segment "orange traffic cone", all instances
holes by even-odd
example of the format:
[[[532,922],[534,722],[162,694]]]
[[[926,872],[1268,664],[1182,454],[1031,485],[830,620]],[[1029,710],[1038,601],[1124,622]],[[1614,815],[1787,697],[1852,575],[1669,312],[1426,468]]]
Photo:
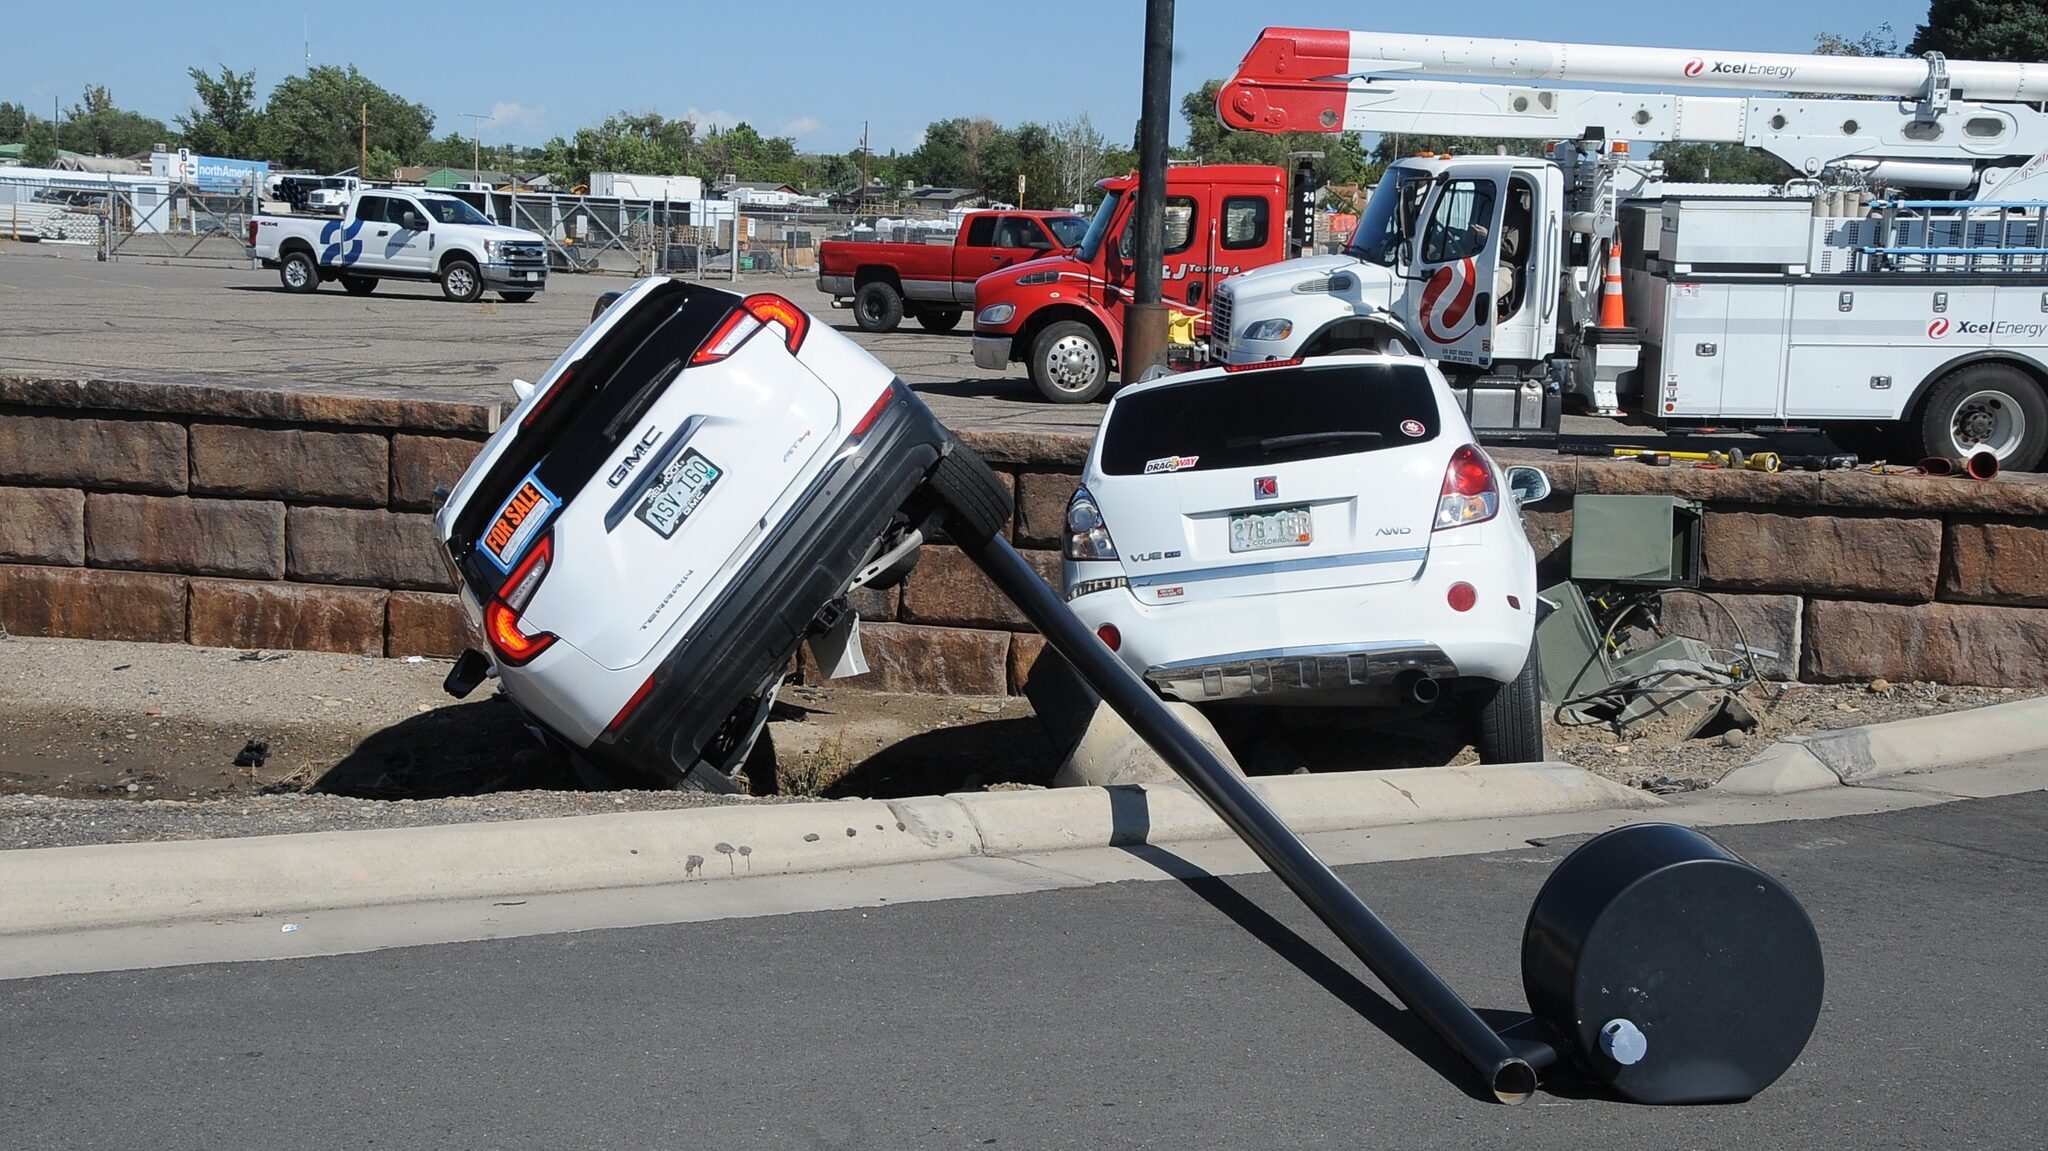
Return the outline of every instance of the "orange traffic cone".
[[[1624,329],[1628,327],[1626,319],[1622,291],[1621,246],[1618,239],[1611,242],[1606,264],[1603,290],[1597,327],[1610,329]]]

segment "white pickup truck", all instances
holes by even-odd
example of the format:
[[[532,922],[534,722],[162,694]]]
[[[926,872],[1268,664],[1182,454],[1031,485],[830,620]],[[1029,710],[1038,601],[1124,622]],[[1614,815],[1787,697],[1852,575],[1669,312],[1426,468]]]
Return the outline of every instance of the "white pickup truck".
[[[523,302],[544,289],[548,271],[545,239],[538,233],[496,225],[460,198],[420,190],[370,189],[359,192],[341,217],[259,215],[248,222],[248,242],[252,256],[278,271],[284,290],[299,293],[316,291],[323,280],[339,280],[349,294],[368,295],[382,279],[438,282],[448,300],[472,303],[489,288],[509,302]]]

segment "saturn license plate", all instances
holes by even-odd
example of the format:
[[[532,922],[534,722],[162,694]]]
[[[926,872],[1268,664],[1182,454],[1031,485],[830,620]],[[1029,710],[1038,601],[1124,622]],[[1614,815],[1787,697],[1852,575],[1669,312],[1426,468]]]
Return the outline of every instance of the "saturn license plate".
[[[1305,506],[1231,515],[1229,522],[1229,546],[1232,553],[1309,545],[1313,540],[1311,510]]]

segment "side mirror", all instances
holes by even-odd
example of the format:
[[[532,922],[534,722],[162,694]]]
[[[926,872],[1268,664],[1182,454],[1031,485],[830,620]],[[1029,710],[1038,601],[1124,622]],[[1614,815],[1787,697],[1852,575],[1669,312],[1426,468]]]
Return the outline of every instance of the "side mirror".
[[[1551,495],[1553,486],[1546,473],[1540,468],[1516,464],[1505,469],[1507,486],[1519,505],[1539,503]]]
[[[402,217],[402,226],[408,230],[417,231],[427,230],[427,223],[421,216],[414,212],[406,211]]]

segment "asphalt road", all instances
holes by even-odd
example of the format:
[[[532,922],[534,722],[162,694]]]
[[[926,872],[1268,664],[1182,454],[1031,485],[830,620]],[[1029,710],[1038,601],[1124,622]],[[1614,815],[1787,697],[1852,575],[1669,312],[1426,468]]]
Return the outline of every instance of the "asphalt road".
[[[139,258],[99,264],[89,247],[0,241],[0,305],[9,319],[0,329],[0,374],[186,381],[390,397],[508,401],[511,378],[537,379],[586,322],[597,295],[631,282],[620,276],[554,276],[545,292],[523,305],[492,298],[470,305],[448,303],[435,285],[386,282],[371,297],[350,297],[333,283],[305,297],[281,291],[275,272],[217,263],[175,265]],[[747,276],[738,282],[743,289],[779,291],[848,334],[893,368],[947,424],[1028,431],[1040,428],[1093,429],[1101,417],[1101,404],[1061,405],[1043,401],[1018,364],[1001,373],[980,370],[972,362],[968,323],[944,335],[924,332],[913,323],[885,336],[863,333],[814,286],[813,276]],[[1570,436],[1634,442],[1661,435],[1655,428],[1596,417],[1566,416],[1563,430]]]
[[[2040,892],[2048,876],[2048,792],[1875,815],[1725,828],[1721,840],[1787,882],[1815,917],[1830,962],[1826,1008],[1806,1055],[1772,1089],[1745,1105],[1650,1110],[1567,1088],[1515,1109],[1481,1101],[1464,1069],[1365,980],[1351,959],[1270,876],[1125,883],[1033,894],[413,948],[322,958],[53,977],[0,983],[0,1143],[35,1148],[408,1147],[1007,1147],[1804,1148],[2037,1147],[2048,1108],[2038,1082],[2048,1024],[2047,925]],[[1527,905],[1564,846],[1344,868],[1345,877],[1481,1009],[1518,1009],[1517,944]]]

